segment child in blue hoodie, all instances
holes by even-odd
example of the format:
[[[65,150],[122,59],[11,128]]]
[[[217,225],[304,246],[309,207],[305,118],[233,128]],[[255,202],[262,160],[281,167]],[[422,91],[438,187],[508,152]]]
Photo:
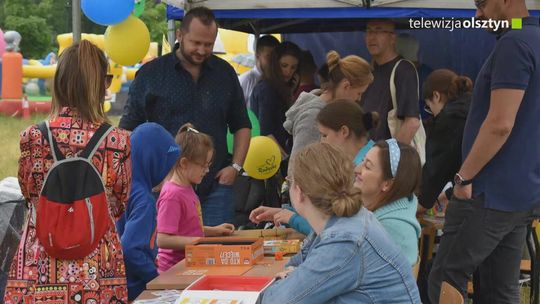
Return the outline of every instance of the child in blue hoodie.
[[[156,230],[156,200],[152,192],[152,188],[160,184],[167,175],[180,154],[180,149],[169,132],[156,123],[144,123],[135,129],[131,135],[132,157],[132,186],[126,213],[117,221],[117,227],[121,240],[124,256],[128,288],[128,299],[132,302],[145,288],[146,284],[158,275],[155,261],[158,250],[155,242]]]

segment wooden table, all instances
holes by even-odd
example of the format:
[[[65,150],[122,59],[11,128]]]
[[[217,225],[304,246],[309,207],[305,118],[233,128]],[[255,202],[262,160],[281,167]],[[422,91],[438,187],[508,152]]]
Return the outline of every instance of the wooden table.
[[[252,267],[236,266],[227,266],[223,267],[219,266],[202,267],[194,268],[185,266],[185,259],[167,271],[161,274],[146,285],[146,290],[157,290],[170,289],[183,290],[200,277],[204,275],[219,272],[226,274],[228,269],[234,271],[235,267],[241,270],[240,271],[242,276],[273,276],[282,270],[289,259],[286,256],[282,261],[277,261],[272,257],[264,257],[262,260]]]
[[[152,290],[146,290],[144,291],[136,298],[136,302],[138,300],[149,300],[157,298],[157,296],[153,294],[152,295]]]
[[[434,228],[438,230],[442,230],[443,229],[445,220],[444,217],[437,217],[432,215],[428,215],[424,214],[421,218],[417,218],[422,226],[434,225],[433,226]]]
[[[212,268],[221,268],[218,266],[214,266],[203,268],[187,268],[184,260],[179,263],[167,271],[161,274],[153,280],[148,283],[146,287],[147,289],[135,300],[147,300],[159,298],[151,292],[153,291],[169,289],[174,290],[183,290],[196,280],[205,274],[205,270]],[[245,276],[267,276],[272,277],[284,269],[285,265],[288,261],[290,257],[285,257],[282,261],[277,261],[272,257],[263,257],[265,258],[249,269],[245,268],[246,271],[240,275]],[[242,266],[230,266],[226,267],[221,267],[230,269],[236,267],[244,267]],[[194,275],[182,275],[185,273],[190,273],[191,271]]]
[[[285,257],[280,261],[276,261],[274,257],[265,257],[254,266],[221,266],[199,267],[187,267],[184,260],[180,262],[148,283],[145,291],[135,300],[146,300],[158,298],[151,291],[170,289],[173,290],[182,290],[205,274],[236,274],[244,276],[273,276],[284,269],[285,265],[288,261],[290,257]],[[236,231],[231,237],[263,237],[266,239],[298,239],[302,240],[306,236],[290,228],[274,228],[276,229],[256,230],[244,230]]]

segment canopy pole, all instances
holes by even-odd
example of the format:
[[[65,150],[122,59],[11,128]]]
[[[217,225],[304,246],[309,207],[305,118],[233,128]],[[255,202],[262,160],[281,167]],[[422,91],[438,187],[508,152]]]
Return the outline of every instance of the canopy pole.
[[[172,19],[171,19],[167,21],[167,38],[171,46],[174,47],[176,38],[175,27],[175,21]]]
[[[72,27],[73,43],[75,43],[80,42],[81,38],[81,9],[80,0],[72,0]]]

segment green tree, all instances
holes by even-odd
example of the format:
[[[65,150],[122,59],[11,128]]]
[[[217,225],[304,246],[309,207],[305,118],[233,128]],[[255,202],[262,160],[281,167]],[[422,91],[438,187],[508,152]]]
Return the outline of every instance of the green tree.
[[[38,6],[38,10],[39,16],[46,19],[48,25],[51,30],[54,40],[53,45],[56,45],[56,35],[63,33],[71,32],[71,0],[42,0]]]
[[[0,27],[4,30],[15,30],[19,32],[23,38],[21,44],[21,51],[26,58],[41,58],[51,51],[57,51],[58,47],[56,36],[59,34],[72,32],[72,0],[0,0]],[[151,40],[161,44],[162,36],[167,33],[166,12],[166,5],[162,3],[156,4],[155,0],[146,0],[145,9],[140,18],[147,26],[150,32]],[[81,11],[81,33],[104,34],[106,27],[92,22]]]
[[[0,0],[0,29],[3,29],[5,25],[5,16],[4,9],[3,0]]]
[[[3,13],[5,17],[3,21],[3,30],[13,30],[19,32],[22,37],[20,46],[22,54],[26,58],[41,58],[50,51],[52,40],[52,31],[47,21],[43,16],[48,16],[47,6],[49,2],[54,0],[5,0],[3,3]]]
[[[167,30],[166,9],[166,5],[163,3],[156,4],[154,0],[146,0],[145,9],[140,18],[144,22],[148,28],[150,32],[150,38],[152,42],[157,42],[161,45],[162,38],[165,33],[166,36]]]
[[[45,20],[45,19],[35,16],[22,17],[16,16],[8,15],[5,22],[6,29],[18,31],[21,34],[22,38],[20,46],[21,52],[25,58],[43,58],[51,49],[51,44],[52,38],[51,32]]]

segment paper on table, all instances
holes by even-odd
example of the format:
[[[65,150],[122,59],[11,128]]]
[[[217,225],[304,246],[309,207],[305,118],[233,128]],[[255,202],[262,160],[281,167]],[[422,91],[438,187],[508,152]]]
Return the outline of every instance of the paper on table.
[[[157,298],[145,300],[137,300],[132,303],[137,304],[170,304],[174,303],[180,298],[181,294],[181,292],[176,290],[163,290],[159,291],[155,291],[151,294],[158,296]]]

